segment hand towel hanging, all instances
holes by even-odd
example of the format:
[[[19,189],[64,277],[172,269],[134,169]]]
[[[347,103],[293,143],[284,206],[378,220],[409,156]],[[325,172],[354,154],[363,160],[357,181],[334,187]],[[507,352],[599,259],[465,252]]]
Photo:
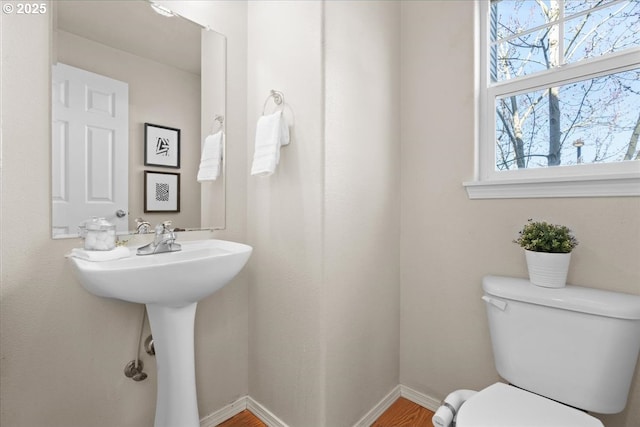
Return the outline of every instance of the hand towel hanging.
[[[100,251],[86,250],[83,248],[73,248],[69,254],[65,255],[67,257],[73,257],[95,262],[102,262],[115,260],[131,256],[131,252],[130,248],[123,246],[117,246],[116,248],[106,251]]]
[[[256,126],[255,149],[251,172],[251,175],[266,176],[273,174],[279,162],[280,156],[280,146],[289,144],[289,130],[286,121],[282,115],[282,110],[275,113],[261,116]]]
[[[217,133],[207,136],[204,142],[202,149],[201,160],[197,177],[197,182],[213,181],[217,179],[220,173],[221,165],[223,141],[224,141],[224,133],[221,129]]]

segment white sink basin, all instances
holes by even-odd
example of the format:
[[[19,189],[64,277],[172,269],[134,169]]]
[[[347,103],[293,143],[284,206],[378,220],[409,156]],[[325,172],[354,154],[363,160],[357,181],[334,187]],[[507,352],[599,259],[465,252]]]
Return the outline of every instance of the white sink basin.
[[[207,240],[181,242],[182,251],[138,256],[133,248],[129,257],[107,262],[92,262],[77,258],[71,258],[77,277],[86,290],[98,296],[145,304],[154,304],[175,307],[183,306],[198,301],[220,289],[236,276],[246,263],[252,251],[250,246],[233,242],[213,239]]]
[[[200,427],[197,403],[194,355],[194,325],[197,302],[226,285],[245,265],[252,251],[251,247],[243,244],[220,240],[202,240],[181,243],[182,251],[140,256],[136,255],[135,249],[131,250],[130,256],[113,261],[93,262],[70,257],[77,277],[86,290],[98,296],[145,304],[153,335],[157,366],[157,399],[154,427]]]

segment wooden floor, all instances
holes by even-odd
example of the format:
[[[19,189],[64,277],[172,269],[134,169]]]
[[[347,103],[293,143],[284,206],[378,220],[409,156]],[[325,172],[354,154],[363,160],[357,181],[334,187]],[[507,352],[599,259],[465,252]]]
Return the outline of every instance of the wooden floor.
[[[431,419],[434,413],[404,398],[400,397],[397,401],[374,422],[371,427],[432,427]],[[218,427],[267,427],[260,420],[247,410],[246,410],[219,425]]]
[[[433,427],[431,420],[434,414],[433,412],[404,398],[400,397],[397,401],[374,422],[371,427]]]
[[[230,419],[218,425],[218,427],[267,427],[264,423],[250,412],[248,410],[244,410]]]

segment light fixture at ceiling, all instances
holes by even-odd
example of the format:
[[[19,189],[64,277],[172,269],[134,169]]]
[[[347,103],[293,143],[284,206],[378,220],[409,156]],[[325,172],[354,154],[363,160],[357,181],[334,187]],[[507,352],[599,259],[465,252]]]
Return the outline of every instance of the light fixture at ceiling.
[[[174,13],[169,9],[163,6],[159,5],[154,2],[150,2],[150,5],[153,10],[157,13],[163,16],[168,17],[173,17]]]

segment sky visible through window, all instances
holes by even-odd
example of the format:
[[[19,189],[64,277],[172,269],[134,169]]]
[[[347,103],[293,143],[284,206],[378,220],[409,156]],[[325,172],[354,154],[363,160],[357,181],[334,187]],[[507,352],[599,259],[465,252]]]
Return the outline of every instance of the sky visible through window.
[[[637,135],[640,130],[640,67],[580,81],[522,94],[505,96],[496,99],[496,170],[505,170],[585,163],[605,163],[639,159]],[[569,0],[563,1],[503,0],[492,1],[489,26],[491,37],[489,68],[493,81],[504,82],[596,57],[640,46],[640,0]]]

